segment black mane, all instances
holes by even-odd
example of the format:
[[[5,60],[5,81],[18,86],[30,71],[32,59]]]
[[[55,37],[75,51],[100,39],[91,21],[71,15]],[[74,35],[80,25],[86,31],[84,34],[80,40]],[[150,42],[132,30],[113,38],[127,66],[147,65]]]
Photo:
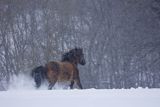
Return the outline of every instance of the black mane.
[[[76,48],[72,49],[68,52],[64,53],[62,56],[62,60],[60,61],[64,62],[66,61],[70,62],[74,62],[76,58],[77,54],[77,51],[81,49],[82,48]]]
[[[63,54],[62,56],[62,60],[60,61],[65,62],[65,61],[72,62],[73,60],[73,53],[70,49],[70,51]]]

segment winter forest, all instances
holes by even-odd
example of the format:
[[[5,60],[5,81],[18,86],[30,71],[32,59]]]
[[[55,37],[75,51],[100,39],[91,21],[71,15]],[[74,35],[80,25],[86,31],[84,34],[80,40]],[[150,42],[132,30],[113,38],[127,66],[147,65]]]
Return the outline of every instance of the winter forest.
[[[160,0],[0,0],[0,90],[6,90],[9,82],[13,75],[17,75],[21,73],[28,75],[34,67],[45,64],[50,61],[61,60],[62,54],[71,49],[77,47],[83,48],[86,64],[85,66],[78,65],[81,81],[84,88],[108,89],[117,88],[115,89],[127,88],[135,88],[139,87],[158,88],[160,87]]]

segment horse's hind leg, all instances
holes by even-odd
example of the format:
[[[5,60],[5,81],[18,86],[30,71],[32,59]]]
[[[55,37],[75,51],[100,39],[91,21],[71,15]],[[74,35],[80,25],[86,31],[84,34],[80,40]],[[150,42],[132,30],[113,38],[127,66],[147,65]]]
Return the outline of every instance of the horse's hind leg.
[[[52,90],[52,89],[56,82],[52,83],[50,83],[48,87],[48,90]]]
[[[48,90],[52,90],[52,87],[55,85],[52,83],[50,83],[48,87]]]
[[[50,82],[48,88],[48,90],[52,90],[53,86],[54,86],[57,80],[53,80],[55,81]]]

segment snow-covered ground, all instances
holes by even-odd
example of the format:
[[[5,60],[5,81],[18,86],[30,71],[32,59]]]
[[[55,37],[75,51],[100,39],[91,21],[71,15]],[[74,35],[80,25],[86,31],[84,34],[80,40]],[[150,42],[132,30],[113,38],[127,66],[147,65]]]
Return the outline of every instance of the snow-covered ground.
[[[103,90],[90,89],[86,90],[54,90],[50,91],[46,90],[41,90],[15,91],[8,91],[0,92],[0,106],[3,107],[160,107],[160,90],[158,89],[151,89],[153,90],[147,89],[139,89],[123,90],[125,89],[119,90],[114,90],[116,89],[110,90]]]
[[[24,76],[19,76],[21,77],[17,77],[13,78],[10,86],[8,91],[1,91],[0,94],[0,107],[160,107],[160,89],[140,89],[142,88],[136,89],[118,89],[120,90],[114,89],[88,89],[80,90],[76,89],[72,90],[48,90],[45,88],[41,88],[40,90],[36,90],[33,86],[34,85],[33,81],[29,78]]]

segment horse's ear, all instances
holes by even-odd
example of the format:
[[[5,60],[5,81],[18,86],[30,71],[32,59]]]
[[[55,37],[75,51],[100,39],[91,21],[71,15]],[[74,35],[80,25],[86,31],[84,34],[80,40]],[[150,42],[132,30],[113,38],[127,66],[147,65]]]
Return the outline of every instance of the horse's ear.
[[[81,49],[80,47],[79,50],[83,51],[82,47]]]
[[[76,47],[73,49],[77,51],[79,49]]]
[[[76,47],[75,46],[75,50],[78,51],[82,51],[82,48],[78,47],[80,48]]]

